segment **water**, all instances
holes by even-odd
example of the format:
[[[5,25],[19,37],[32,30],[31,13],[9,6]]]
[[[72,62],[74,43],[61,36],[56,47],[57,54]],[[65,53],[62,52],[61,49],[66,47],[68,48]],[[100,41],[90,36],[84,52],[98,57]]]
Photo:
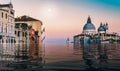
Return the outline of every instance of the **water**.
[[[56,71],[62,70],[69,71],[87,71],[91,70],[92,71],[94,70],[99,71],[97,70],[102,71],[119,71],[120,69],[120,60],[119,62],[120,55],[119,57],[120,51],[119,53],[120,44],[115,45],[111,44],[106,44],[105,43],[104,48],[106,47],[110,49],[107,52],[107,53],[109,57],[110,58],[105,60],[103,59],[104,60],[96,59],[88,59],[88,60],[84,58],[83,57],[84,54],[83,53],[82,45],[80,45],[76,47],[74,47],[74,45],[70,43],[60,44],[56,44],[52,43],[54,44],[47,44],[43,45],[46,46],[42,48],[41,57],[43,58],[37,59],[15,59],[12,61],[6,60],[5,62],[5,60],[0,62],[0,71],[23,71],[21,70],[26,71]],[[91,51],[93,55],[94,56],[92,57],[97,56],[97,52],[96,54],[95,52]],[[104,50],[102,48],[100,52],[103,53]],[[94,48],[91,48],[92,51]],[[91,56],[90,58],[92,58]],[[91,64],[93,65],[90,65]]]
[[[82,69],[85,65],[84,61],[83,63],[82,54],[81,53],[83,52],[75,49],[74,49],[72,44],[67,45],[69,44],[49,44],[47,45],[46,46],[46,52],[45,56],[46,60],[46,67],[49,68],[58,68],[58,69],[62,68],[69,69]]]

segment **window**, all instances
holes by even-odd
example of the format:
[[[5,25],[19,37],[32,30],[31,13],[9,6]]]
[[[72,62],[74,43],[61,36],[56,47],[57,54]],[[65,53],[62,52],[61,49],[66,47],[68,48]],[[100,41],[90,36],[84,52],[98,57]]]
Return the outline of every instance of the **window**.
[[[6,43],[8,43],[8,40],[6,40]]]
[[[1,17],[3,18],[3,11]]]
[[[27,32],[25,32],[25,38],[27,36]]]
[[[11,32],[13,32],[13,26],[11,24]]]
[[[20,35],[20,31],[18,31],[18,36],[17,34],[18,38]]]
[[[6,20],[7,18],[7,13],[6,15]]]
[[[15,33],[16,35],[16,30]]]
[[[12,11],[9,12],[13,15],[14,15],[14,12]]]
[[[24,32],[22,32],[22,36],[24,37]]]
[[[7,34],[7,29],[8,27],[6,23],[6,25],[6,32]]]

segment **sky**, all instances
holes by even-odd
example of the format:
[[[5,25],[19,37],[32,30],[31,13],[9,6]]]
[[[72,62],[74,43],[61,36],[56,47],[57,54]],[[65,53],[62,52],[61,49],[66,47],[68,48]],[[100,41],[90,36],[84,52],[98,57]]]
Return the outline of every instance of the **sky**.
[[[64,43],[68,37],[72,40],[73,36],[82,32],[84,24],[86,23],[88,16],[91,16],[92,22],[95,25],[96,29],[96,31],[100,24],[100,22],[106,23],[106,21],[109,25],[109,32],[115,32],[120,33],[120,28],[119,30],[120,24],[120,0],[0,0],[0,3],[8,3],[11,1],[14,7],[15,13],[15,17],[25,15],[27,15],[40,20],[42,21],[44,25],[42,26],[46,28],[46,31],[44,35],[43,33],[43,37],[45,35],[46,37],[45,42],[50,43],[48,42],[60,43]]]

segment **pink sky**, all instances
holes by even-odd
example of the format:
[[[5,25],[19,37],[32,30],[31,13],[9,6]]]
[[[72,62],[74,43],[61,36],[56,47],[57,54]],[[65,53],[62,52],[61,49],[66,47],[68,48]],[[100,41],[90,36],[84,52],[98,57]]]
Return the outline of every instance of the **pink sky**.
[[[107,3],[100,3],[102,4],[95,2],[97,3],[86,1],[88,2],[80,1],[82,2],[75,0],[41,0],[11,0],[13,4],[15,12],[15,17],[23,15],[27,15],[40,20],[42,21],[44,25],[42,26],[46,28],[46,32],[45,34],[47,39],[53,39],[51,38],[61,39],[59,38],[66,39],[68,37],[72,39],[74,35],[81,33],[84,25],[86,22],[89,15],[91,16],[92,22],[96,27],[97,29],[100,23],[101,22],[105,23],[108,22],[109,26],[109,31],[112,32],[120,32],[119,28],[120,26],[120,9],[119,5],[118,8],[111,5],[107,5]],[[0,0],[1,3],[9,3],[9,0]]]

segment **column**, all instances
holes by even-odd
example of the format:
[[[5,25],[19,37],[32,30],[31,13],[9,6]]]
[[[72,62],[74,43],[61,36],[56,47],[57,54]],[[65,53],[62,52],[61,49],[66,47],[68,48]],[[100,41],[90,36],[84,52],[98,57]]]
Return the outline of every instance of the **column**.
[[[2,39],[0,39],[0,62],[1,60],[2,56],[1,58],[2,52]]]
[[[3,60],[6,60],[5,55],[6,57],[6,38],[4,36],[3,41]]]
[[[8,44],[7,48],[8,54],[7,52],[8,57],[7,57],[9,61],[10,54],[10,50],[11,52],[10,47],[10,37],[8,37],[8,43],[6,44]]]
[[[29,34],[29,29],[27,29],[26,33],[27,31],[26,39],[27,51],[27,55],[30,56],[29,54],[30,42],[29,37],[30,39]]]
[[[13,57],[14,53],[13,55],[14,51],[14,48],[13,43],[14,45],[14,41],[13,37],[11,37],[12,41],[11,46],[12,44],[11,49],[12,49],[11,52],[12,50],[11,56],[12,56],[11,60],[13,61]]]
[[[1,39],[1,46],[2,44],[1,51],[1,60],[3,60],[3,39]]]
[[[8,62],[9,58],[9,53],[10,49],[9,46],[10,48],[9,44],[9,40],[8,42],[9,38],[8,36],[6,39],[6,58]]]
[[[14,54],[15,52],[15,40],[14,42],[15,38],[13,38],[13,44],[12,42],[13,46],[13,53],[14,51],[13,55],[16,55]]]

